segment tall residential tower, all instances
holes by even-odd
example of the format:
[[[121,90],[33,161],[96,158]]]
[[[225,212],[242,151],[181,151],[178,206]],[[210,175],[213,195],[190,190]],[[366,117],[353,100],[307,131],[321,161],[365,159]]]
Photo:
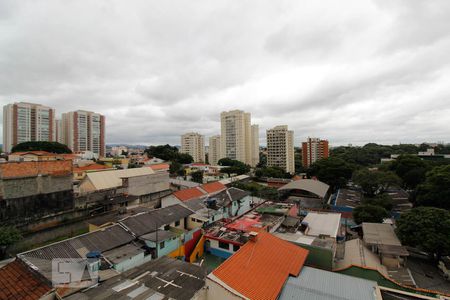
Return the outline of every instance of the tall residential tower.
[[[190,132],[190,133],[183,134],[181,137],[181,152],[184,153],[190,154],[193,158],[194,162],[200,162],[204,163],[205,161],[205,153],[204,136],[194,132]]]
[[[272,167],[276,166],[285,170],[285,172],[293,174],[295,173],[294,146],[294,132],[288,129],[288,125],[280,125],[268,130],[267,131],[267,166]]]
[[[55,141],[55,110],[52,108],[38,104],[21,102],[5,105],[3,109],[3,152],[10,152],[13,146],[23,142],[34,141]]]
[[[209,145],[208,160],[210,165],[217,165],[219,160],[222,158],[221,151],[221,139],[220,135],[216,135],[209,138]]]
[[[90,151],[102,158],[105,154],[105,120],[104,116],[97,113],[79,110],[62,114],[61,126],[62,134],[62,141],[74,152]]]
[[[327,140],[322,140],[318,138],[310,138],[308,137],[307,141],[302,143],[302,158],[303,166],[306,168],[318,160],[329,157],[329,145]]]
[[[227,112],[221,112],[221,153],[223,157],[225,157],[243,162],[252,166],[256,166],[257,162],[259,162],[259,155],[255,157],[254,145],[256,144],[252,138],[251,115],[240,110],[235,110]]]

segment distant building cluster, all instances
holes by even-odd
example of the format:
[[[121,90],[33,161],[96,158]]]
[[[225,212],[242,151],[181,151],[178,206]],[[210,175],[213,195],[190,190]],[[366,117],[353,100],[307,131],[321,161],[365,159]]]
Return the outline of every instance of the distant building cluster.
[[[3,151],[9,153],[14,146],[22,142],[35,141],[55,141],[65,144],[74,152],[78,152],[89,151],[94,153],[99,157],[105,156],[105,117],[100,114],[81,110],[64,113],[61,119],[56,119],[55,109],[43,105],[23,102],[19,102],[5,105],[3,109]]]

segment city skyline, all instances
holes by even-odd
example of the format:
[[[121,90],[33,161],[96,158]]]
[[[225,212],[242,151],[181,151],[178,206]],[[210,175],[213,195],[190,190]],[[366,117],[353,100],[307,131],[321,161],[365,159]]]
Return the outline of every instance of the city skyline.
[[[237,109],[250,112],[255,123],[259,125],[260,144],[265,145],[265,130],[284,123],[295,132],[294,143],[298,147],[308,136],[328,139],[331,145],[362,145],[369,142],[388,144],[449,141],[448,124],[450,87],[448,87],[450,64],[449,1],[395,1],[388,3],[365,0],[340,2],[271,2],[245,3],[209,2],[173,5],[166,3],[139,1],[131,4],[122,2],[98,3],[60,3],[51,1],[29,2],[4,1],[0,3],[0,28],[3,34],[0,40],[0,105],[23,101],[54,107],[58,117],[61,113],[80,109],[102,113],[108,121],[106,127],[106,143],[147,144],[179,144],[179,134],[190,130],[209,137],[220,133],[220,112]]]

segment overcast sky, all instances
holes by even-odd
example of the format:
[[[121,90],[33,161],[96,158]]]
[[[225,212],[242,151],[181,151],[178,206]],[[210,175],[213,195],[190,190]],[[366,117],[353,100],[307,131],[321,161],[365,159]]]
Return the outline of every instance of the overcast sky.
[[[260,142],[265,144],[265,130],[276,125],[286,124],[295,131],[296,146],[308,136],[327,138],[332,145],[363,144],[370,141],[381,143],[450,141],[450,0],[319,1],[315,0],[191,1],[102,1],[58,0],[52,1],[0,0],[0,104],[22,101],[39,103],[55,107],[58,116],[63,112],[80,109],[96,111],[106,116],[107,143],[180,144],[180,133],[196,131],[209,136],[220,132],[220,111],[242,109],[252,114],[252,122],[260,125]]]

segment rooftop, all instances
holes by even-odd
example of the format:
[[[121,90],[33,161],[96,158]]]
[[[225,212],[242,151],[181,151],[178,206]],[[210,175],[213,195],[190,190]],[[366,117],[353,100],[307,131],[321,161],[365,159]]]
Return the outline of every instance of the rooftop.
[[[302,224],[307,224],[307,228],[305,232],[306,235],[314,236],[318,236],[322,235],[329,236],[335,238],[337,237],[339,231],[340,225],[341,214],[337,213],[309,212],[305,218],[303,219]]]
[[[280,239],[260,229],[255,239],[256,240],[247,242],[243,247],[207,276],[208,278],[217,283],[226,285],[239,294],[252,299],[276,299],[280,293],[286,280],[290,276],[298,276],[308,255],[308,251],[302,248]]]
[[[362,223],[363,235],[363,239],[366,245],[388,245],[401,246],[401,243],[397,237],[392,226],[388,224],[376,223]]]
[[[199,198],[205,196],[206,193],[202,190],[196,187],[192,187],[194,188],[183,189],[175,192],[172,194],[181,201],[186,201]]]
[[[190,299],[204,286],[205,272],[201,267],[168,257],[162,257],[127,271],[104,282],[97,287],[78,293],[66,298],[68,300],[88,300],[92,299],[99,300],[110,300],[149,299],[153,300],[164,299],[175,299],[186,300]]]
[[[35,177],[40,175],[61,176],[66,176],[72,174],[72,162],[65,160],[56,160],[54,161],[38,161],[16,162],[9,162],[0,164],[0,178],[5,179],[27,177]]]
[[[332,299],[349,300],[360,300],[381,299],[377,288],[377,282],[359,278],[317,269],[305,266],[298,277],[289,277],[285,285],[279,298],[280,300],[295,299],[334,300]]]
[[[49,282],[47,281],[38,274],[27,267],[24,263],[19,260],[15,260],[0,269],[0,299],[17,300],[21,299],[26,300],[36,300],[49,293],[53,289]]]
[[[75,172],[81,172],[90,171],[101,170],[110,169],[110,167],[103,165],[95,163],[94,164],[90,164],[85,166],[80,167],[76,167],[72,170]]]
[[[148,233],[155,231],[160,227],[174,222],[193,214],[191,210],[181,205],[177,204],[163,208],[150,211],[127,217],[121,220],[120,219],[120,223],[130,230],[135,236],[141,236]]]
[[[173,232],[166,230],[168,231],[162,230],[157,230],[159,231],[152,232],[144,235],[140,237],[140,239],[149,241],[154,242],[163,241],[171,238],[175,236],[176,236]]]
[[[278,189],[279,191],[288,190],[296,190],[294,189],[307,191],[316,195],[321,198],[325,197],[330,187],[326,184],[320,181],[311,179],[303,179],[299,180],[293,181],[289,183]]]
[[[122,178],[136,177],[139,176],[151,175],[155,173],[151,168],[131,168],[133,169],[117,170],[109,170],[98,172],[86,173],[86,179],[90,181],[96,190],[110,189],[122,186]]]
[[[103,255],[110,261],[115,264],[117,264],[121,262],[129,259],[132,257],[144,252],[144,250],[139,247],[132,244],[128,244],[123,246],[122,246],[109,251],[104,252]]]
[[[226,186],[219,182],[210,182],[212,183],[207,183],[200,186],[201,190],[202,189],[209,194],[216,193],[222,191],[226,189]]]

